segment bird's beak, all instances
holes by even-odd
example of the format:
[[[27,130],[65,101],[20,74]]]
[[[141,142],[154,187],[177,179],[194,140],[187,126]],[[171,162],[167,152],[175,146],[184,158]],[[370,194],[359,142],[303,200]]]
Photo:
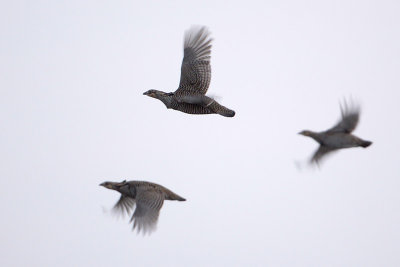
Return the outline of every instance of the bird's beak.
[[[108,183],[104,182],[99,185],[102,186],[108,189],[113,189],[113,186],[110,184],[106,184]]]

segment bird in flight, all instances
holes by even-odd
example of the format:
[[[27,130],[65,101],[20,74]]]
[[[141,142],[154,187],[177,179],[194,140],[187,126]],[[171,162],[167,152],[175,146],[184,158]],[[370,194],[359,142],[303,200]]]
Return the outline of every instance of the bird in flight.
[[[100,184],[100,186],[117,191],[121,194],[120,198],[114,206],[113,211],[122,215],[128,214],[129,216],[136,204],[135,210],[129,222],[133,222],[133,230],[137,229],[138,234],[141,230],[144,234],[153,232],[156,228],[160,210],[163,206],[164,200],[173,200],[184,201],[186,200],[168,189],[160,185],[154,183],[142,181],[127,181],[125,180],[121,182],[111,182],[107,181]]]
[[[352,134],[358,123],[360,114],[360,109],[358,105],[348,105],[345,100],[343,106],[341,104],[341,115],[342,117],[338,123],[333,127],[325,131],[321,132],[315,132],[307,130],[302,130],[299,134],[310,137],[320,144],[319,148],[316,151],[311,158],[310,163],[314,163],[319,164],[320,160],[328,154],[339,149],[355,147],[361,147],[365,148],[371,145],[373,142],[364,140]]]
[[[172,109],[191,114],[218,114],[227,117],[234,117],[236,112],[221,105],[213,98],[206,95],[211,79],[211,66],[210,64],[212,41],[210,34],[206,27],[193,26],[189,30],[185,32],[184,41],[184,55],[181,68],[181,74],[179,88],[174,92],[168,93],[153,89],[147,91],[142,94],[158,99],[163,102],[168,109]]]

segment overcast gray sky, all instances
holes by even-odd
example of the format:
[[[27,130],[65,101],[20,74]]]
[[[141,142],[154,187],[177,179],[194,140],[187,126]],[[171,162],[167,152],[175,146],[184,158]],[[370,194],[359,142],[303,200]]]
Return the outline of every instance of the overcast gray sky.
[[[336,1],[70,1],[2,1],[0,5],[0,149],[0,195],[1,207],[0,236],[0,266],[400,266],[400,193],[399,135],[400,1]],[[194,116],[166,109],[161,102],[142,95],[149,88],[171,92],[178,87],[183,49],[183,33],[193,24],[208,26],[214,39],[211,61],[213,76],[209,93],[223,97],[220,103],[237,111],[233,119],[216,115]],[[118,220],[108,212],[118,198],[118,194],[97,185],[105,180],[118,181],[124,180],[144,180],[160,183],[186,198],[186,202],[166,201],[161,211],[157,232],[145,237],[132,232],[127,218]],[[354,134],[374,142],[371,147],[345,150],[330,157],[320,169],[296,168],[296,162],[305,162],[317,147],[315,141],[296,134],[302,129],[323,130],[335,124],[340,115],[339,100],[352,96],[362,105],[361,121]]]

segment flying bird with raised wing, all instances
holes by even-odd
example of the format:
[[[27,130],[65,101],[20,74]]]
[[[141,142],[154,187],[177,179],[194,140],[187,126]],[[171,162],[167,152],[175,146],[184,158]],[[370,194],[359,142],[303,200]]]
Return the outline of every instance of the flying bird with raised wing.
[[[181,74],[179,88],[174,92],[168,93],[153,89],[146,91],[143,95],[158,99],[166,105],[167,109],[172,109],[191,114],[218,114],[227,117],[234,117],[236,112],[221,105],[213,98],[206,95],[211,79],[211,66],[210,64],[212,41],[210,34],[206,27],[193,26],[185,33],[184,40],[184,55],[181,68]]]
[[[365,148],[371,145],[373,142],[364,140],[352,134],[357,125],[359,121],[360,114],[360,110],[359,106],[355,105],[349,106],[345,100],[343,106],[341,104],[341,120],[333,127],[325,131],[321,132],[315,132],[308,130],[302,130],[299,134],[310,137],[320,144],[319,148],[316,151],[309,162],[318,164],[326,155],[334,151],[345,148],[357,147],[361,147]]]

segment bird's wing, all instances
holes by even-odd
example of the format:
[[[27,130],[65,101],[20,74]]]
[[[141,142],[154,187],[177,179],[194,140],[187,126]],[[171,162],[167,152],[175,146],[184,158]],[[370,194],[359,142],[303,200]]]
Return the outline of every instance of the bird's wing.
[[[344,101],[343,107],[341,104],[341,113],[342,117],[340,121],[332,128],[328,130],[328,132],[332,132],[351,133],[356,127],[358,123],[360,114],[360,110],[359,106],[355,105],[350,105],[350,106]]]
[[[175,95],[179,96],[181,95],[196,94],[205,95],[209,87],[211,79],[211,68],[210,64],[212,41],[210,34],[206,27],[192,27],[185,33],[184,42],[184,56],[181,68],[181,75],[179,87],[175,92]]]
[[[121,196],[117,203],[114,205],[113,210],[115,213],[124,216],[126,212],[128,216],[131,212],[135,203],[135,200],[132,198],[125,196],[121,195]]]
[[[177,96],[176,99],[180,102],[191,104],[200,105],[204,107],[208,107],[211,103],[215,101],[213,98],[203,95],[184,95],[180,96]]]
[[[312,157],[310,161],[310,163],[316,163],[318,165],[323,157],[325,157],[327,154],[332,152],[336,150],[337,149],[334,149],[324,146],[321,145],[315,152]]]
[[[137,232],[143,231],[144,234],[149,233],[155,230],[160,210],[163,204],[164,200],[164,195],[160,192],[155,190],[149,189],[142,189],[138,188],[136,198],[136,207],[135,211],[132,215],[131,222],[133,222],[133,229],[137,228]]]

